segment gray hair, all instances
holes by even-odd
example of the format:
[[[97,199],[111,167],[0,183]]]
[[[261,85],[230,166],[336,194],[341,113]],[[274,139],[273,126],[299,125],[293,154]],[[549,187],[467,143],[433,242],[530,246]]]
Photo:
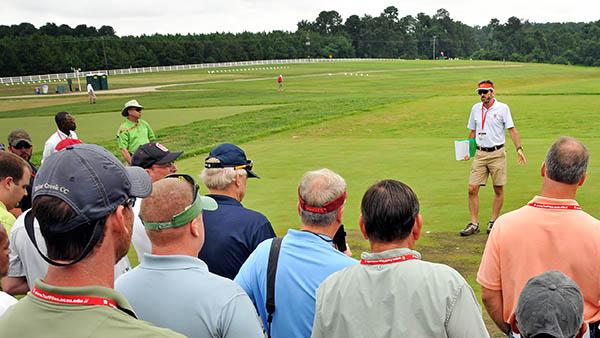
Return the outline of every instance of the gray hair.
[[[585,145],[576,139],[571,137],[567,137],[563,136],[552,145],[548,152],[545,160],[546,176],[554,181],[571,185],[576,184],[583,178],[586,172],[589,161],[589,153]]]
[[[311,171],[305,173],[302,178],[299,187],[299,196],[310,206],[320,207],[324,205],[338,197],[346,191],[346,182],[340,175],[328,169],[324,168],[319,170]],[[337,210],[324,214],[315,213],[304,210],[300,210],[301,219],[303,224],[321,226],[328,225],[334,222],[336,218]]]
[[[235,179],[237,175],[247,175],[246,170],[242,169],[235,170],[234,168],[230,167],[224,168],[204,168],[200,175],[201,179],[207,188],[211,189],[222,190],[227,188]],[[220,163],[220,160],[216,158],[210,158],[205,161],[211,163]]]

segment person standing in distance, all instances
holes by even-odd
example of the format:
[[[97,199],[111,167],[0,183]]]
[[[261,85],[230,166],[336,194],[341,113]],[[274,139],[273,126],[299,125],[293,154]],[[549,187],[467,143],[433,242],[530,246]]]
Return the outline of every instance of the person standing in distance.
[[[122,111],[121,115],[127,119],[122,123],[117,133],[117,139],[119,148],[127,164],[131,165],[132,161],[132,155],[140,146],[156,140],[155,134],[150,125],[146,121],[141,118],[143,106],[139,104],[137,100],[131,100],[126,102]]]
[[[92,84],[90,83],[88,83],[87,86],[87,90],[89,99],[89,103],[91,104],[95,104],[96,102],[96,95]]]
[[[482,102],[473,105],[467,127],[471,130],[468,137],[476,139],[477,151],[471,166],[468,190],[469,206],[471,221],[460,233],[461,236],[468,236],[480,232],[478,217],[479,207],[479,200],[478,195],[480,187],[485,185],[489,176],[491,176],[495,194],[490,221],[488,222],[487,233],[489,234],[501,210],[504,198],[503,188],[507,181],[507,171],[506,152],[504,147],[506,130],[508,130],[518,156],[517,164],[525,164],[526,160],[520,138],[513,121],[509,106],[495,99],[495,88],[492,80],[483,80],[478,83],[477,92]],[[470,159],[466,155],[465,160]]]

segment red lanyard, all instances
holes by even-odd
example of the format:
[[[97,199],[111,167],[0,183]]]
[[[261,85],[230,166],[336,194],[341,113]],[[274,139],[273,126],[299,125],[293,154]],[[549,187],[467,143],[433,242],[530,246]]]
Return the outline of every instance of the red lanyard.
[[[484,104],[482,103],[481,113],[482,119],[482,131],[485,131],[485,123],[487,116],[487,114],[495,102],[495,99],[490,106],[489,108],[485,109],[485,115],[484,112]]]
[[[385,258],[371,260],[367,259],[361,259],[360,264],[365,265],[382,265],[395,263],[400,262],[402,262],[415,259],[419,259],[418,255],[412,254],[407,254],[407,255]]]
[[[533,207],[545,209],[562,210],[582,210],[582,208],[578,205],[570,205],[550,204],[546,204],[535,202],[531,202],[527,205]]]
[[[30,291],[33,295],[43,300],[55,303],[70,305],[87,305],[94,306],[92,305],[106,306],[117,309],[117,303],[113,300],[100,297],[86,296],[81,296],[63,295],[52,293],[46,292],[35,287]]]

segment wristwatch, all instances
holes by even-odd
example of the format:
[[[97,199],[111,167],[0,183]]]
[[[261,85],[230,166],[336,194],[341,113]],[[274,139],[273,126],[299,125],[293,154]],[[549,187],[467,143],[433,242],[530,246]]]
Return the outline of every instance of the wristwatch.
[[[523,147],[522,146],[518,146],[516,149],[517,153],[519,150],[523,150]]]

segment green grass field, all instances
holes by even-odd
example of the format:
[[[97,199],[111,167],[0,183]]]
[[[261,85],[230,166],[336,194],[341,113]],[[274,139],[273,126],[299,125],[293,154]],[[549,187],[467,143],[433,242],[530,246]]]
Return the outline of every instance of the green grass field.
[[[307,170],[327,167],[341,174],[347,180],[349,197],[345,210],[345,223],[350,235],[350,244],[356,257],[368,247],[358,231],[359,202],[367,187],[380,179],[393,178],[409,184],[419,196],[426,231],[417,246],[425,259],[448,264],[460,271],[479,295],[480,289],[475,280],[480,258],[487,236],[483,234],[461,239],[457,232],[468,222],[467,183],[470,163],[454,161],[453,140],[467,138],[466,126],[470,108],[479,99],[473,90],[478,80],[490,78],[496,83],[498,99],[510,105],[528,160],[526,166],[517,166],[514,149],[508,141],[509,179],[503,212],[520,207],[539,191],[541,184],[539,169],[548,147],[560,135],[576,136],[587,145],[592,155],[587,180],[578,195],[578,200],[587,212],[600,218],[600,159],[600,139],[596,136],[600,126],[600,69],[570,66],[464,61],[405,61],[399,60],[294,65],[282,70],[263,70],[210,74],[206,70],[158,73],[110,77],[109,82],[115,89],[170,85],[150,92],[134,89],[129,93],[98,93],[98,104],[88,105],[86,96],[37,97],[13,99],[6,96],[20,94],[14,87],[9,93],[0,91],[0,134],[5,135],[13,128],[22,127],[30,131],[35,143],[35,151],[40,153],[45,139],[53,130],[52,115],[62,109],[76,115],[80,137],[86,141],[99,143],[116,152],[114,134],[121,120],[119,113],[124,102],[135,97],[145,107],[144,116],[157,131],[160,141],[173,150],[185,150],[185,158],[177,163],[180,171],[196,175],[201,171],[204,158],[211,147],[220,142],[232,142],[241,145],[255,164],[255,170],[263,179],[250,181],[244,205],[267,214],[280,236],[288,229],[299,225],[296,209],[296,188],[302,174]],[[481,190],[480,222],[485,223],[490,214],[492,191],[487,187]],[[275,76],[284,74],[286,87],[283,93],[276,92]],[[500,334],[484,314],[493,336]]]

